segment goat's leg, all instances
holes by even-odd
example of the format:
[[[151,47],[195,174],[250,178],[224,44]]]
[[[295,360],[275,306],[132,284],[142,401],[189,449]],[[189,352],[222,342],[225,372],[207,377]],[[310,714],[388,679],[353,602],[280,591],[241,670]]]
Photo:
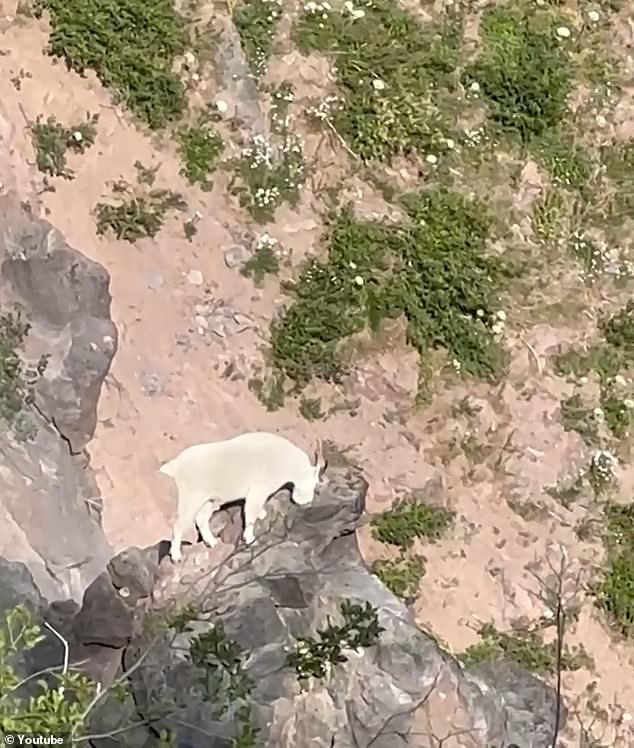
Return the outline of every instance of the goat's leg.
[[[195,517],[195,524],[199,531],[203,541],[209,548],[213,548],[218,543],[218,538],[211,532],[209,524],[211,517],[214,512],[215,508],[212,502],[206,502],[198,512]]]
[[[181,546],[184,533],[193,525],[197,511],[196,507],[201,505],[197,503],[179,499],[177,516],[173,529],[173,534],[170,549],[170,555],[173,562],[178,564],[182,559],[182,555]]]
[[[255,539],[255,534],[254,529],[256,520],[263,517],[262,515],[266,516],[264,505],[266,497],[263,500],[260,494],[253,494],[249,493],[246,497],[244,507],[244,516],[245,524],[243,536],[244,542],[248,545],[252,544]]]

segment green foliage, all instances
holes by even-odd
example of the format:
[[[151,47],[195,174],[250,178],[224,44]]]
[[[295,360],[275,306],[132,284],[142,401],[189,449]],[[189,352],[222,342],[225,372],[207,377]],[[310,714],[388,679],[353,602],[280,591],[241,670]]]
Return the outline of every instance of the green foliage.
[[[632,214],[634,207],[634,139],[624,143],[618,143],[604,148],[602,154],[602,160],[605,165],[606,175],[610,181],[612,189],[608,213],[619,218],[624,218]]]
[[[254,136],[246,147],[242,149],[241,157],[235,163],[237,185],[233,187],[233,193],[238,195],[241,205],[247,209],[255,220],[261,223],[273,220],[276,207],[286,202],[293,206],[299,201],[299,190],[305,179],[305,164],[301,139],[287,130],[282,134],[272,134],[270,141],[261,135]]]
[[[253,254],[243,265],[240,272],[246,277],[252,278],[256,286],[261,286],[267,274],[278,275],[280,268],[280,264],[272,243],[266,242],[257,246]]]
[[[606,527],[604,538],[607,556],[601,579],[594,589],[596,605],[605,612],[613,628],[619,633],[627,637],[634,637],[634,502],[624,505],[608,505],[606,512]]]
[[[23,408],[31,403],[33,399],[34,389],[38,379],[43,375],[47,365],[47,358],[43,356],[35,367],[26,366],[19,351],[22,347],[30,329],[30,324],[23,319],[22,311],[18,308],[14,311],[8,311],[0,312],[0,418],[10,424],[19,415]]]
[[[299,412],[307,421],[313,421],[323,419],[325,415],[321,408],[322,403],[320,398],[306,398],[302,396],[299,402]]]
[[[23,694],[24,681],[19,678],[12,663],[15,657],[34,648],[44,638],[39,627],[33,623],[32,615],[23,607],[19,606],[6,614],[4,622],[0,630],[0,733],[77,734],[85,725],[85,716],[95,693],[95,684],[84,676],[74,672],[50,672],[48,681],[41,678],[37,683],[39,689],[36,695],[27,696]]]
[[[248,385],[250,391],[252,391],[269,412],[273,412],[283,407],[285,398],[285,392],[283,378],[278,374],[273,374],[264,378],[254,377],[249,380]]]
[[[209,181],[209,177],[216,167],[219,159],[225,148],[221,137],[214,129],[207,117],[201,116],[196,124],[179,129],[176,133],[176,138],[179,148],[179,154],[184,165],[181,172],[191,184],[199,183],[203,189],[210,190],[212,185]]]
[[[371,570],[392,593],[409,604],[414,600],[421,580],[425,574],[425,566],[423,558],[415,554],[411,554],[395,560],[376,560],[373,564]]]
[[[561,411],[562,425],[566,431],[577,431],[587,444],[596,444],[598,439],[597,426],[596,420],[592,412],[583,403],[579,395],[576,394],[561,402]]]
[[[615,438],[619,439],[623,439],[632,435],[634,427],[634,401],[630,398],[624,399],[609,388],[602,388],[600,403],[604,416],[606,424]]]
[[[278,23],[281,18],[281,0],[241,0],[233,12],[233,22],[237,30],[253,76],[257,79],[261,78],[266,71],[268,61],[273,49],[273,42]]]
[[[522,8],[505,6],[487,9],[482,16],[480,27],[482,50],[474,62],[464,71],[463,82],[467,89],[476,83],[488,105],[490,118],[503,130],[514,135],[527,145],[534,138],[557,129],[566,111],[566,100],[572,85],[572,74],[564,42],[556,36],[557,19],[550,14]]]
[[[408,338],[425,362],[431,349],[444,349],[455,358],[466,374],[493,377],[501,371],[503,363],[502,351],[488,323],[499,291],[510,274],[510,268],[487,250],[489,222],[485,206],[442,189],[407,196],[403,202],[411,223],[400,225],[357,220],[349,207],[331,219],[327,238],[328,256],[326,260],[310,259],[295,283],[284,286],[293,295],[293,303],[271,325],[272,362],[300,388],[314,378],[337,381],[346,370],[338,351],[339,342],[369,327],[376,331],[383,320],[404,314],[408,322]]]
[[[492,624],[484,624],[478,632],[483,641],[468,648],[459,658],[465,667],[471,667],[482,663],[505,659],[518,664],[533,672],[541,674],[552,674],[556,672],[557,664],[557,642],[544,643],[537,630],[519,630],[508,633],[498,631]],[[580,647],[574,650],[562,652],[561,667],[562,671],[575,671],[589,664],[588,655]]]
[[[293,650],[287,658],[287,664],[295,669],[299,679],[303,681],[311,677],[318,679],[324,678],[332,666],[348,661],[343,649],[357,649],[373,646],[377,641],[384,628],[379,625],[377,611],[369,602],[359,605],[348,600],[341,602],[340,611],[343,621],[342,625],[334,625],[329,620],[326,628],[317,631],[316,638],[299,638]]]
[[[185,94],[182,82],[172,69],[175,58],[186,50],[187,38],[184,19],[176,13],[171,0],[36,0],[34,10],[37,16],[48,10],[52,29],[48,49],[49,53],[65,60],[68,66],[81,74],[87,69],[93,69],[104,85],[112,89],[121,101],[153,128],[161,128],[179,116],[185,108]]]
[[[117,239],[123,239],[132,243],[142,238],[155,236],[160,230],[168,213],[173,210],[184,210],[187,206],[182,196],[169,190],[156,189],[151,191],[147,195],[133,196],[127,199],[120,199],[114,204],[98,203],[96,207],[97,225],[97,234],[104,234],[111,230]]]
[[[397,154],[433,152],[437,154],[448,150],[446,139],[451,123],[444,101],[452,90],[459,58],[462,36],[461,22],[453,17],[441,25],[429,23],[422,24],[412,15],[389,0],[355,2],[356,15],[341,10],[305,9],[297,23],[295,34],[299,48],[305,53],[317,51],[332,57],[340,89],[345,99],[345,105],[332,114],[332,123],[357,155],[364,160],[376,159],[387,160]]]
[[[580,191],[584,191],[591,175],[591,168],[589,157],[582,146],[575,142],[572,135],[563,134],[555,130],[548,130],[533,142],[533,150],[549,172],[555,185]]]
[[[399,499],[392,508],[372,518],[371,523],[374,538],[382,542],[398,546],[402,548],[410,548],[417,537],[432,542],[441,538],[454,522],[455,512],[444,507],[428,504],[414,496]]]
[[[599,323],[599,328],[603,335],[604,342],[597,344],[586,351],[581,351],[574,349],[558,355],[554,360],[556,374],[563,375],[585,376],[591,371],[595,370],[604,386],[618,374],[620,370],[634,364],[634,301],[628,301],[626,305],[614,314],[603,318]]]
[[[69,150],[73,152],[82,154],[94,144],[96,136],[96,125],[98,121],[98,115],[87,116],[87,121],[66,127],[61,124],[53,116],[49,116],[44,123],[40,115],[31,128],[32,141],[36,157],[36,164],[39,171],[54,177],[60,176],[66,179],[74,178],[74,172],[67,167],[66,160],[66,155]]]

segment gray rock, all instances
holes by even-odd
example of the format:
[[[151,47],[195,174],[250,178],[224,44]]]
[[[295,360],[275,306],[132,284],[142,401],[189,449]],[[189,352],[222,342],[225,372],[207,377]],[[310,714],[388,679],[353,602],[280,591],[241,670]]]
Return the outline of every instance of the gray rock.
[[[117,346],[117,332],[110,318],[109,279],[104,269],[69,247],[58,232],[44,221],[30,217],[13,199],[0,197],[0,309],[21,304],[31,324],[24,354],[34,363],[43,355],[50,356],[47,370],[37,385],[35,406],[24,411],[32,432],[28,439],[3,428],[0,438],[0,502],[3,530],[0,534],[0,555],[25,563],[41,593],[49,600],[70,598],[80,602],[84,589],[102,572],[112,553],[100,526],[101,498],[84,449],[96,426],[96,408],[101,386]]]
[[[114,587],[108,573],[104,572],[93,581],[86,591],[81,609],[75,618],[74,627],[76,638],[83,645],[98,645],[102,647],[121,648],[128,644],[132,636],[133,630],[133,609]]]
[[[446,748],[504,748],[514,742],[525,748],[547,748],[551,741],[555,699],[552,689],[525,671],[507,668],[468,672],[438,646],[436,641],[417,627],[410,611],[370,574],[359,553],[355,533],[364,512],[367,484],[359,472],[343,468],[329,470],[312,506],[298,507],[290,503],[287,491],[272,498],[266,521],[258,523],[256,544],[247,548],[241,544],[215,572],[199,573],[207,552],[202,544],[184,547],[182,567],[162,563],[153,597],[153,610],[194,602],[202,612],[190,632],[168,632],[158,640],[139,626],[124,658],[125,669],[135,667],[130,680],[141,716],[161,716],[155,727],[175,730],[178,746],[230,746],[237,729],[236,710],[221,714],[204,695],[210,673],[193,666],[187,654],[192,637],[208,632],[220,621],[227,636],[237,642],[246,654],[245,666],[253,683],[250,700],[254,722],[260,730],[259,744],[271,748],[368,748],[422,748],[419,735],[438,731],[438,725],[459,724],[465,731],[459,741],[445,741]],[[340,617],[340,605],[343,599],[372,604],[384,629],[375,645],[349,655],[346,662],[335,666],[323,681],[311,683],[307,692],[300,691],[295,672],[286,665],[288,649],[300,637],[309,636]],[[167,711],[178,711],[178,721],[173,721]]]
[[[108,566],[108,570],[112,584],[117,591],[126,587],[134,601],[150,596],[152,592],[158,568],[158,551],[154,548],[142,550],[136,547],[132,547],[121,552],[111,560]]]
[[[227,267],[234,268],[242,265],[249,258],[250,254],[244,246],[236,245],[224,251],[224,260]]]
[[[0,616],[3,620],[6,613],[20,604],[25,606],[34,612],[39,612],[43,607],[45,603],[37,587],[29,570],[22,562],[12,562],[0,557]]]
[[[266,122],[262,109],[257,86],[250,72],[249,66],[242,48],[238,32],[230,18],[225,18],[219,37],[219,42],[215,62],[216,77],[221,90],[235,105],[235,116],[253,134],[263,134],[266,130]]]

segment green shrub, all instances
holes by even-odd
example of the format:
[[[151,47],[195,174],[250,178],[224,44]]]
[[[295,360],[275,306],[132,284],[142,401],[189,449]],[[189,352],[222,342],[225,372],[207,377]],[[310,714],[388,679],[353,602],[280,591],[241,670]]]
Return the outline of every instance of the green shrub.
[[[355,3],[356,17],[339,10],[306,9],[299,18],[295,31],[298,47],[305,52],[320,52],[332,58],[341,92],[345,101],[343,107],[332,113],[332,121],[335,128],[348,142],[353,151],[364,160],[377,159],[386,160],[399,153],[422,153],[432,150],[435,154],[449,150],[446,136],[453,125],[443,100],[454,86],[463,32],[458,18],[452,18],[441,24],[421,23],[411,14],[389,0]]]
[[[376,560],[373,564],[371,570],[392,593],[409,604],[414,600],[421,580],[425,574],[425,568],[424,559],[417,555],[413,554],[394,560]]]
[[[487,9],[482,16],[480,28],[482,50],[474,62],[465,69],[463,80],[466,88],[477,85],[489,107],[490,117],[501,129],[517,136],[525,143],[558,127],[566,111],[566,101],[572,85],[572,74],[564,44],[556,35],[557,20],[548,14],[512,6]]]
[[[34,389],[36,382],[43,374],[47,365],[47,357],[42,357],[36,366],[32,367],[25,364],[21,354],[21,349],[30,329],[30,324],[24,320],[21,311],[18,307],[15,311],[0,311],[0,419],[10,424],[33,399]]]
[[[54,177],[60,176],[66,179],[72,179],[75,175],[66,165],[66,155],[69,150],[73,152],[82,154],[94,144],[96,136],[96,125],[98,121],[98,115],[93,115],[84,122],[66,127],[51,116],[45,122],[40,115],[31,128],[32,141],[36,157],[36,164],[40,172],[47,174]]]
[[[185,91],[180,79],[172,70],[175,58],[186,50],[187,38],[184,19],[176,13],[171,0],[36,0],[34,9],[37,16],[48,10],[52,29],[48,49],[49,53],[65,60],[68,67],[82,74],[88,69],[93,69],[105,87],[111,88],[119,99],[152,128],[161,128],[179,116],[185,108]]]
[[[453,523],[455,516],[454,512],[446,508],[425,503],[414,496],[398,500],[392,508],[372,518],[371,523],[374,538],[382,542],[405,548],[410,548],[417,537],[432,542],[441,538]]]
[[[284,286],[292,295],[292,303],[271,325],[272,362],[301,388],[315,377],[336,382],[347,369],[337,351],[341,341],[367,328],[377,330],[383,320],[404,315],[408,323],[408,339],[425,362],[431,350],[443,348],[451,355],[466,374],[491,378],[500,373],[505,358],[488,322],[492,317],[496,297],[510,275],[510,268],[487,250],[489,222],[485,206],[442,189],[429,192],[410,195],[402,200],[411,223],[402,225],[359,221],[348,207],[331,219],[327,236],[328,256],[326,260],[313,259],[307,263],[296,282]]]
[[[492,624],[484,624],[478,632],[483,641],[468,648],[459,658],[465,667],[474,666],[481,663],[504,659],[516,663],[529,670],[540,674],[555,673],[557,668],[557,645],[556,640],[546,644],[536,630],[520,630],[507,633],[498,631]],[[561,666],[562,671],[575,671],[589,664],[589,657],[582,648],[571,651],[562,651]]]
[[[325,628],[317,631],[316,637],[300,637],[287,659],[287,664],[294,668],[300,681],[312,677],[319,679],[324,678],[332,666],[347,661],[347,657],[342,650],[346,648],[353,649],[366,648],[374,645],[384,630],[379,624],[376,609],[368,602],[362,605],[346,600],[340,604],[340,612],[344,622],[340,625],[329,624]]]
[[[607,525],[604,536],[607,556],[607,562],[600,581],[594,588],[596,603],[606,614],[613,628],[622,635],[629,637],[634,636],[634,502],[626,505],[608,505],[606,512]]]

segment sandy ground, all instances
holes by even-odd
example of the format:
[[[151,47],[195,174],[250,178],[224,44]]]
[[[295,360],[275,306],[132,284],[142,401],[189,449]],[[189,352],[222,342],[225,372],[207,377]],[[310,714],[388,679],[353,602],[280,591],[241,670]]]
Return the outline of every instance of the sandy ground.
[[[385,509],[401,489],[425,488],[432,498],[443,500],[457,512],[457,526],[451,538],[420,550],[427,559],[427,569],[415,607],[419,620],[457,652],[478,640],[474,628],[487,620],[506,630],[518,617],[533,620],[546,611],[537,577],[545,579],[566,548],[572,576],[579,570],[585,582],[602,557],[599,544],[579,541],[573,529],[581,510],[567,511],[543,490],[588,461],[588,454],[579,437],[562,430],[558,403],[572,388],[545,372],[545,358],[560,342],[583,339],[591,329],[591,319],[581,318],[576,329],[541,324],[524,331],[524,344],[516,333],[508,335],[514,361],[507,381],[500,387],[455,388],[440,393],[432,405],[415,414],[410,413],[416,381],[416,357],[403,346],[366,357],[337,397],[360,400],[356,417],[343,410],[324,421],[306,422],[292,405],[270,414],[246,385],[261,360],[268,324],[280,302],[276,280],[260,290],[224,262],[224,251],[242,240],[247,222],[226,189],[227,175],[218,175],[210,194],[188,186],[181,177],[172,146],[145,135],[117,110],[92,75],[82,79],[42,54],[45,26],[34,21],[14,22],[14,3],[0,2],[0,119],[2,191],[13,191],[61,230],[70,243],[105,266],[111,276],[112,314],[120,333],[119,349],[100,401],[98,429],[89,449],[105,502],[104,527],[115,549],[150,544],[169,536],[175,498],[170,480],[157,474],[159,464],[193,442],[224,438],[249,429],[278,431],[309,450],[319,436],[348,447],[370,483],[369,511]],[[565,691],[574,699],[595,679],[602,706],[611,710],[605,745],[634,746],[634,731],[622,711],[634,713],[634,649],[612,639],[586,600],[579,621],[572,626],[570,644],[582,643],[595,661],[595,668],[565,675]],[[94,205],[109,194],[109,182],[121,179],[134,183],[136,159],[147,166],[160,164],[156,185],[181,191],[189,203],[188,212],[169,221],[156,239],[131,244],[95,235]],[[81,121],[87,111],[100,113],[97,142],[86,154],[69,159],[77,175],[73,181],[55,180],[55,192],[42,191],[42,178],[36,170],[27,125],[40,114],[54,114],[63,122]],[[283,239],[296,260],[317,246],[321,228],[314,192],[308,188],[296,213],[282,208],[268,233]],[[197,327],[197,306],[219,298],[252,320],[252,328],[224,339]],[[299,67],[291,54],[272,77],[293,75],[302,95],[324,71]],[[509,505],[508,500],[541,504],[537,518],[524,520]],[[198,211],[203,215],[192,243],[183,238],[182,221]],[[359,536],[368,559],[387,554],[363,529]],[[466,395],[480,411],[471,418],[455,414],[455,407]],[[372,215],[383,208],[364,187],[362,209]],[[621,475],[623,496],[630,496],[634,473],[628,469]],[[479,447],[469,455],[459,446],[470,434]],[[579,714],[586,723],[593,719],[582,697]],[[316,138],[307,142],[307,152],[318,148]],[[230,363],[238,376],[222,376]],[[18,89],[11,80],[23,71]]]

